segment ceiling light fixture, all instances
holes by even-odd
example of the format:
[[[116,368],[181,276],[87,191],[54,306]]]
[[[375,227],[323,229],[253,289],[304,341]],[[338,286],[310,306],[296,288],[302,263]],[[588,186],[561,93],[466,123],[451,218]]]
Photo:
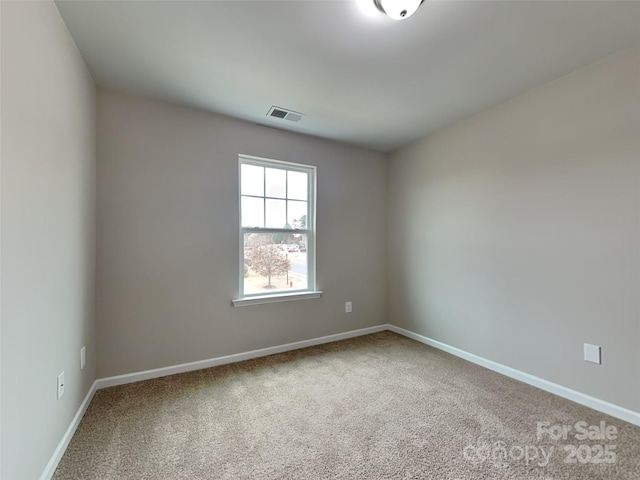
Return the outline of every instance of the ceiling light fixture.
[[[412,15],[416,11],[423,1],[424,0],[373,0],[376,7],[391,18],[395,20],[400,20],[405,19]]]

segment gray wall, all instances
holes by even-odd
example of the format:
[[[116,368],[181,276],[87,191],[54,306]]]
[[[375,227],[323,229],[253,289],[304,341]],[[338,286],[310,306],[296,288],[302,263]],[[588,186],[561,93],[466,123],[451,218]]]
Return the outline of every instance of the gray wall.
[[[325,140],[259,126],[215,114],[99,89],[97,99],[98,171],[97,279],[96,304],[98,351],[98,378],[226,355],[386,323],[386,156]],[[317,282],[324,295],[319,299],[232,308],[231,301],[238,293],[238,157],[239,153],[317,165]],[[353,300],[354,313],[344,314],[344,301]]]
[[[6,480],[33,480],[39,477],[95,378],[93,315],[94,269],[95,155],[95,92],[93,83],[53,2],[3,2],[1,6],[2,176],[1,181],[2,385],[2,468],[0,476]],[[66,377],[66,392],[62,399],[56,400],[56,376],[64,369]],[[82,344],[87,346],[87,366],[80,372],[79,353]]]
[[[390,322],[461,349],[640,412],[640,122],[640,54],[638,48],[620,53],[428,137],[392,155],[389,186],[389,284]],[[598,344],[603,347],[603,364],[599,366],[582,361],[583,342]]]

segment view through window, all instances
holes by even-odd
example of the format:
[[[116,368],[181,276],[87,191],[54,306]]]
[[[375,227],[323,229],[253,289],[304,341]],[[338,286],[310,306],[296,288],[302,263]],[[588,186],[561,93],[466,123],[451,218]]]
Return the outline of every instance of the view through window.
[[[308,291],[315,289],[314,247],[315,243],[314,227],[315,204],[315,168],[304,165],[245,156],[240,156],[240,239],[242,248],[240,289],[242,297]]]

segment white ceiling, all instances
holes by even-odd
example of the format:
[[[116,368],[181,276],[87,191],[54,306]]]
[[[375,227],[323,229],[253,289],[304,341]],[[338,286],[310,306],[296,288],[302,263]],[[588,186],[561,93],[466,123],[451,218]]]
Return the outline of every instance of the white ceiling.
[[[640,1],[482,1],[426,0],[413,17],[396,22],[356,1],[299,0],[217,1],[57,1],[57,6],[98,85],[206,109],[266,125],[329,138],[388,152],[481,110],[557,78],[617,50],[640,43]],[[273,104],[307,114],[299,123],[269,118],[265,115]]]

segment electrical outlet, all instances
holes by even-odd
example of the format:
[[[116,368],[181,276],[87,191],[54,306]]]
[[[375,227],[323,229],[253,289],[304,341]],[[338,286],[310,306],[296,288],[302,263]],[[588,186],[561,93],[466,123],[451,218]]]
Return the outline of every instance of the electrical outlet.
[[[584,343],[584,360],[592,363],[601,364],[601,347],[595,345]]]
[[[65,384],[65,375],[64,371],[58,375],[57,380],[57,397],[58,401],[64,394]]]
[[[85,367],[86,363],[86,346],[83,346],[80,351],[80,366],[81,370]]]
[[[347,301],[345,304],[345,313],[351,313],[352,311],[352,303],[351,301]]]

